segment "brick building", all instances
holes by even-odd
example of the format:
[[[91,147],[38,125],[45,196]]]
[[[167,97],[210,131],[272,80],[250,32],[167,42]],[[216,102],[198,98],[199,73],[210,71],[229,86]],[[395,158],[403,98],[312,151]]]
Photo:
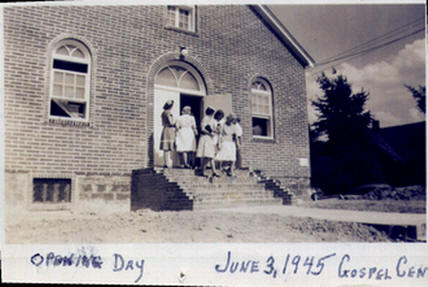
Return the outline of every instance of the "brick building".
[[[5,6],[3,11],[4,31],[5,177],[6,203],[32,207],[54,202],[68,205],[95,198],[119,200],[129,200],[131,174],[134,169],[156,165],[162,156],[157,149],[160,123],[159,113],[166,99],[174,99],[176,115],[184,104],[191,105],[197,121],[207,104],[239,114],[244,132],[242,153],[244,165],[281,180],[282,184],[296,190],[308,187],[310,177],[305,80],[305,68],[313,64],[312,59],[265,6],[82,6],[76,5],[22,6]]]

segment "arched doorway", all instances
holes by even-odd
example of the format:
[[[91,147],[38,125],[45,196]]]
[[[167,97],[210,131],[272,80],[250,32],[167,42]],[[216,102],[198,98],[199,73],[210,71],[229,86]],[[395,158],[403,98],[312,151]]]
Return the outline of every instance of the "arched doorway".
[[[198,71],[190,65],[181,61],[172,61],[162,67],[155,76],[154,95],[154,118],[153,147],[154,165],[159,166],[163,166],[163,152],[159,149],[160,139],[162,129],[161,116],[165,102],[169,100],[174,100],[174,104],[172,111],[174,118],[178,117],[183,107],[187,105],[191,106],[193,115],[194,115],[198,126],[203,114],[203,99],[206,95],[206,87],[204,81]],[[177,155],[173,154],[172,157],[173,161],[173,165],[177,165],[179,162]]]

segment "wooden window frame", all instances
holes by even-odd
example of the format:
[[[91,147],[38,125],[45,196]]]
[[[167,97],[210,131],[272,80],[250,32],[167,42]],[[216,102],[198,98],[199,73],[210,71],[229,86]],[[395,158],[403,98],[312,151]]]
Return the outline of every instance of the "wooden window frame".
[[[262,79],[258,78],[253,81],[250,89],[251,101],[251,122],[255,118],[268,120],[269,130],[267,136],[256,135],[252,134],[253,139],[259,139],[274,140],[274,135],[273,112],[273,93],[270,84],[266,81]],[[257,111],[254,111],[253,106],[253,98],[254,94],[268,98],[268,113],[261,113]],[[257,82],[261,82],[266,89],[265,91],[258,89],[252,88]]]
[[[206,95],[206,90],[205,83],[203,79],[197,70],[188,64],[184,62],[178,61],[171,61],[165,65],[160,68],[155,77],[155,87],[168,90],[174,91],[178,91],[182,93],[186,93],[194,95],[198,95],[202,96]],[[156,79],[159,73],[166,68],[169,68],[173,66],[178,66],[186,70],[186,71],[182,73],[180,78],[176,78],[177,82],[177,86],[176,87],[164,85],[156,83]],[[179,87],[181,78],[187,73],[191,74],[195,79],[199,86],[199,90],[195,90],[187,89]],[[175,76],[173,72],[174,78]]]
[[[196,32],[196,6],[176,5],[168,5],[167,8],[167,27],[168,27],[188,32]],[[180,10],[189,12],[189,19],[187,28],[180,27]],[[169,12],[170,8],[174,8],[174,23],[173,25],[171,24]]]
[[[50,82],[48,110],[49,119],[57,119],[70,121],[89,122],[90,105],[91,69],[92,60],[88,48],[79,41],[72,39],[66,39],[58,42],[51,51],[50,72]],[[63,101],[67,101],[78,104],[85,104],[85,112],[84,118],[69,116],[71,117],[67,117],[51,114],[51,106],[53,100]],[[74,75],[74,81],[73,85],[68,85],[75,90],[78,88],[76,81],[77,76],[84,76],[85,84],[78,87],[84,88],[84,97],[81,99],[73,97],[74,98],[67,97],[64,90],[66,85],[65,81],[66,75]],[[86,65],[86,73],[71,70],[54,68],[54,64],[55,60],[59,60],[68,63],[79,64]],[[69,45],[73,45],[83,53],[84,58],[75,57],[68,55],[57,54],[57,50],[62,47]],[[55,76],[55,71],[63,74],[62,84],[63,92],[62,96],[54,95]]]

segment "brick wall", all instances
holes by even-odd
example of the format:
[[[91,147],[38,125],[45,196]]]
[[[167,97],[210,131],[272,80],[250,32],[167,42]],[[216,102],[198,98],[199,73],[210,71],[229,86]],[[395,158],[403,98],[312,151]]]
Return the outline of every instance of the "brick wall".
[[[147,166],[149,162],[149,150],[148,145],[153,126],[152,117],[154,76],[160,63],[178,56],[179,46],[186,46],[189,52],[189,61],[199,69],[206,82],[209,94],[233,94],[233,109],[241,118],[244,131],[243,158],[245,165],[261,169],[274,176],[309,177],[309,167],[299,167],[298,157],[309,158],[304,69],[254,12],[247,6],[198,6],[197,33],[191,34],[164,28],[166,8],[162,6],[54,6],[38,7],[8,7],[4,9],[5,101],[6,138],[5,161],[7,174],[26,172],[49,174],[50,172],[66,176],[106,174],[130,175],[132,170]],[[49,47],[62,37],[72,37],[80,40],[88,46],[92,55],[93,66],[91,84],[90,125],[74,125],[50,122],[48,118],[49,68]],[[274,104],[274,141],[253,140],[251,136],[251,123],[249,89],[253,78],[261,75],[272,84]]]

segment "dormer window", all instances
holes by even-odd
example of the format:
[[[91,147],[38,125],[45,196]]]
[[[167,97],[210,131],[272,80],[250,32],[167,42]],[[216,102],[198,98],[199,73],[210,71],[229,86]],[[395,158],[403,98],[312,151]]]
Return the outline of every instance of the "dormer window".
[[[193,6],[168,6],[168,18],[167,25],[168,27],[179,28],[177,29],[188,31],[195,32],[195,7]]]

